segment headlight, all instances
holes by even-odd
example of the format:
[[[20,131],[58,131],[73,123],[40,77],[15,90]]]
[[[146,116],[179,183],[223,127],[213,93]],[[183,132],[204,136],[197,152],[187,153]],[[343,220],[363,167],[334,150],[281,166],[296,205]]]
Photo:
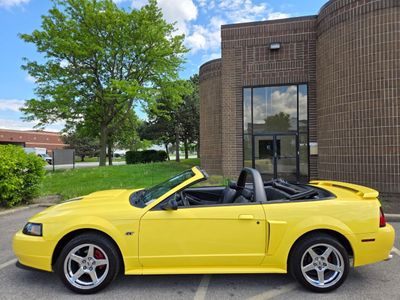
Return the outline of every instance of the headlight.
[[[38,236],[42,236],[42,224],[38,223],[27,223],[23,229],[23,233],[27,235]]]

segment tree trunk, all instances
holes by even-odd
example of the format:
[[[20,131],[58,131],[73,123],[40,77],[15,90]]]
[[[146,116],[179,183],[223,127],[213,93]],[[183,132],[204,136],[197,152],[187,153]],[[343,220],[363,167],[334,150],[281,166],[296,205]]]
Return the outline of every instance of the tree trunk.
[[[185,159],[188,159],[189,158],[189,154],[188,143],[187,139],[184,139],[184,147],[185,155]]]
[[[180,145],[179,132],[180,131],[176,130],[175,139],[176,155],[176,161],[179,162],[180,162],[180,151],[179,147]]]
[[[81,155],[81,162],[84,162],[85,155]]]
[[[113,165],[113,161],[112,144],[110,141],[108,144],[108,158],[109,166],[112,166]]]
[[[167,156],[167,160],[170,161],[169,149],[168,148],[168,143],[165,143],[165,149]]]
[[[107,129],[106,127],[102,125],[100,132],[100,140],[99,159],[99,166],[105,166],[106,164],[106,152],[108,135],[107,134]]]
[[[198,141],[196,148],[197,146],[197,158],[200,158],[200,141]]]

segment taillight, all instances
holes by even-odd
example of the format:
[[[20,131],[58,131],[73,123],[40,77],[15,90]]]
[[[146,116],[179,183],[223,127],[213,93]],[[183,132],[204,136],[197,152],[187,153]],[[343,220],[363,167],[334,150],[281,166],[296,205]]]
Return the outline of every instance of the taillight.
[[[380,218],[379,227],[384,227],[386,226],[386,222],[383,210],[382,211],[382,207],[380,207]]]

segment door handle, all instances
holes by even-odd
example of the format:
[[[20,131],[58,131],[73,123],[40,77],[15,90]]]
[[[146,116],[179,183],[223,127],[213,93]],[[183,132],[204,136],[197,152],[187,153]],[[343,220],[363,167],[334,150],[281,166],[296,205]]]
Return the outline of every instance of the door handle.
[[[250,220],[254,219],[254,216],[252,215],[239,215],[238,219],[241,220]]]

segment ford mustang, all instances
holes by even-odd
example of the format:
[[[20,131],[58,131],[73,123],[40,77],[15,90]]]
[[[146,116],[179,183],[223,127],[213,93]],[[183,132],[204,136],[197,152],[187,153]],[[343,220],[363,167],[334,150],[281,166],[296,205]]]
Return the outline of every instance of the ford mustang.
[[[207,174],[196,166],[162,183],[148,189],[100,191],[53,206],[33,216],[23,229],[17,232],[13,240],[13,247],[19,266],[56,272],[68,288],[79,293],[94,293],[106,287],[120,272],[129,275],[167,274],[289,273],[302,285],[315,292],[328,292],[340,286],[346,278],[350,267],[356,267],[389,259],[394,240],[394,230],[385,220],[378,197],[378,192],[369,188],[353,184],[331,181],[312,181],[308,184],[291,184],[281,180],[264,181],[256,169],[243,168],[236,183],[231,181],[226,187],[195,187],[196,183],[207,179]]]

